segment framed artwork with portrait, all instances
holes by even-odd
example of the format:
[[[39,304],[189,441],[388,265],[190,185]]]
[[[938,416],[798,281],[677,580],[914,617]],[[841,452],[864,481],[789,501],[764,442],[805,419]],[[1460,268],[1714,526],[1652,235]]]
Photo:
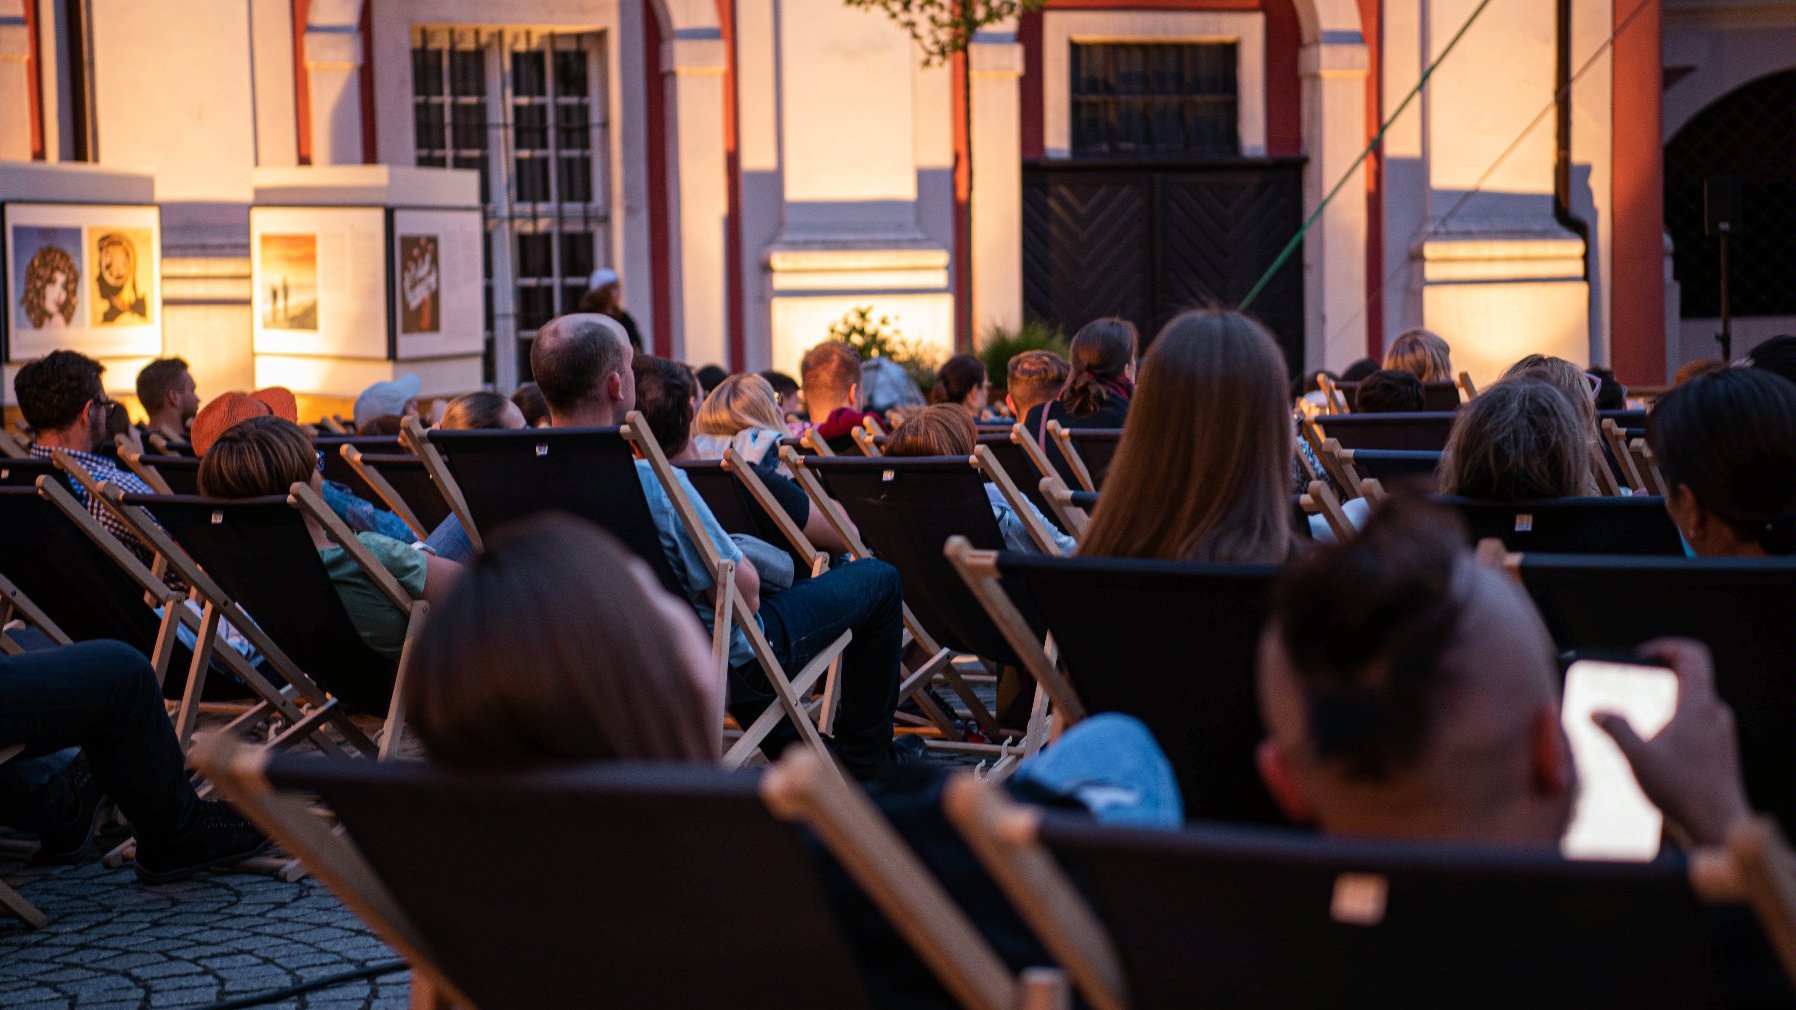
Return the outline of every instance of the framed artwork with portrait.
[[[27,361],[58,349],[72,349],[97,358],[159,355],[162,350],[160,215],[155,206],[17,202],[0,205],[0,238],[5,244],[4,313],[0,315],[0,357],[10,361]]]
[[[405,360],[481,353],[484,347],[484,283],[481,251],[486,238],[479,210],[434,210],[395,208],[392,212],[392,265],[395,288],[393,303],[394,359]]]

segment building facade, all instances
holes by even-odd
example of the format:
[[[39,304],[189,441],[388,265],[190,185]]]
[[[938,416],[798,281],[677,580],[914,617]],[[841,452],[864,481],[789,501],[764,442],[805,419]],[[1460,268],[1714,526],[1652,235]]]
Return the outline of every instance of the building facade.
[[[1735,352],[1796,318],[1789,255],[1770,263],[1796,171],[1774,134],[1790,130],[1796,4],[1755,0],[1502,0],[1481,8],[1477,0],[1065,0],[980,32],[964,54],[935,66],[881,13],[815,0],[0,0],[0,200],[149,189],[161,216],[159,281],[162,349],[193,361],[203,389],[241,388],[271,377],[339,396],[369,371],[273,370],[253,335],[266,317],[250,210],[304,192],[323,203],[406,203],[411,192],[452,193],[480,211],[484,354],[431,373],[437,392],[520,381],[534,329],[577,303],[594,268],[616,269],[628,307],[657,351],[700,364],[787,369],[848,310],[869,304],[944,353],[1039,317],[1072,329],[1091,316],[1120,313],[1150,332],[1180,307],[1246,299],[1277,330],[1294,369],[1340,368],[1414,325],[1441,331],[1480,381],[1528,350],[1611,364],[1630,383],[1658,383],[1683,360],[1715,353],[1710,238],[1690,229],[1689,187],[1738,167],[1762,225],[1744,233]],[[1716,135],[1764,137],[1751,151],[1717,157]],[[431,188],[409,170],[458,170],[460,181]]]

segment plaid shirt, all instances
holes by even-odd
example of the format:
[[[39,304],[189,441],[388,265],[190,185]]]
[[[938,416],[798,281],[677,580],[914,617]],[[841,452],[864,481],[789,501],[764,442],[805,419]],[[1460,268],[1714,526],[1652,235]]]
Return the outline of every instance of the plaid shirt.
[[[136,475],[113,460],[99,454],[72,450],[64,450],[99,482],[112,484],[129,494],[154,494],[153,490]],[[80,483],[69,477],[68,482],[76,499],[84,503],[97,521],[147,564],[155,557],[105,503],[90,497]],[[34,459],[53,460],[55,450],[51,447],[34,444],[30,451]]]

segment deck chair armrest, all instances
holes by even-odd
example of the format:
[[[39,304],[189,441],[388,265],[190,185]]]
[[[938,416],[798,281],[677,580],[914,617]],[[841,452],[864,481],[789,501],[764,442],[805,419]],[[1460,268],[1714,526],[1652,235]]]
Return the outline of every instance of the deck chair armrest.
[[[737,478],[759,507],[776,527],[794,551],[810,559],[814,569],[818,558],[824,555],[808,540],[802,529],[780,505],[757,473],[733,446],[725,449],[724,467]]]
[[[1010,440],[1021,449],[1043,478],[1060,476],[1038,442],[1031,436],[1023,423],[1019,422],[1011,427]]]
[[[964,536],[952,536],[943,547],[945,555],[1011,647],[1022,661],[1024,668],[1048,694],[1059,716],[1069,724],[1079,721],[1087,715],[1084,704],[1011,599],[1002,588],[995,560],[995,552],[975,550]]]
[[[0,430],[0,457],[19,459],[29,458],[30,454],[28,450],[11,432]]]
[[[368,578],[403,613],[409,615],[415,601],[393,574],[381,564],[355,534],[330,508],[318,493],[307,484],[296,482],[289,490],[289,503],[320,525],[329,538],[341,546]]]
[[[841,510],[841,506],[832,499],[822,487],[815,473],[807,467],[803,458],[788,446],[781,449],[781,457],[796,480],[811,499],[813,507],[821,510],[826,519],[849,546],[851,554],[857,559],[874,557],[872,553],[860,538],[857,530]]]
[[[1350,496],[1355,493],[1360,484],[1361,476],[1353,462],[1352,450],[1343,449],[1337,439],[1329,438],[1324,440],[1322,451],[1318,455],[1328,478],[1341,493]]]
[[[383,475],[363,460],[362,453],[352,444],[346,443],[340,446],[340,455],[351,468],[374,492],[407,526],[420,541],[427,539],[431,531],[425,528],[411,507]]]
[[[1307,497],[1316,505],[1318,510],[1324,517],[1337,542],[1344,543],[1354,538],[1358,532],[1346,515],[1339,500],[1331,489],[1322,481],[1314,481],[1308,486]]]
[[[3,574],[0,574],[0,600],[59,645],[69,644],[72,640],[56,623],[53,619]],[[0,615],[0,624],[4,624],[4,615]]]
[[[883,455],[882,451],[874,442],[874,436],[865,426],[857,426],[851,430],[851,437],[863,455],[870,458],[875,458]],[[871,421],[871,417],[866,420]]]
[[[1047,432],[1070,468],[1074,477],[1086,492],[1095,492],[1097,489],[1089,470],[1073,441],[1069,430],[1053,419],[1047,422]]]
[[[416,416],[407,416],[403,422],[400,441],[419,458],[453,514],[457,517],[475,553],[485,553],[484,540],[474,521],[471,511],[459,486],[454,479],[441,453],[429,441],[422,425]]]
[[[158,494],[173,494],[172,490],[155,466],[144,462],[143,453],[129,446],[120,446],[119,455],[126,466]]]
[[[1029,533],[1032,540],[1045,556],[1065,556],[1058,543],[1037,514],[1036,510],[999,464],[988,446],[976,444],[974,462],[986,479],[996,485],[1012,509]]]
[[[836,454],[826,439],[816,433],[814,424],[800,439],[801,444],[817,455],[824,457],[832,457]]]

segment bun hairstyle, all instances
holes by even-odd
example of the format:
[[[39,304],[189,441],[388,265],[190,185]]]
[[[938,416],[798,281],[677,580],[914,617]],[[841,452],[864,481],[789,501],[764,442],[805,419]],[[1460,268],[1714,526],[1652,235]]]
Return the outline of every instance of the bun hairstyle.
[[[1069,347],[1070,371],[1066,385],[1060,395],[1060,401],[1076,417],[1092,414],[1106,406],[1113,394],[1106,384],[1119,381],[1136,356],[1139,343],[1137,328],[1127,320],[1112,317],[1090,321],[1075,334]]]
[[[987,382],[987,370],[981,359],[969,354],[958,354],[948,359],[937,371],[935,383],[929,394],[929,403],[963,405],[972,393]]]
[[[1756,543],[1773,556],[1796,553],[1796,386],[1772,372],[1756,368],[1733,368],[1698,376],[1661,396],[1648,418],[1647,438],[1668,487],[1686,486],[1705,511],[1712,513],[1744,540]]]
[[[1358,537],[1341,544],[1321,547],[1285,572],[1273,589],[1272,612],[1277,634],[1306,700],[1310,739],[1318,760],[1343,763],[1348,775],[1361,780],[1384,780],[1416,764],[1429,742],[1429,715],[1436,696],[1451,676],[1442,666],[1462,619],[1464,604],[1454,587],[1457,566],[1466,562],[1466,532],[1456,515],[1416,499],[1396,498],[1381,506]]]

